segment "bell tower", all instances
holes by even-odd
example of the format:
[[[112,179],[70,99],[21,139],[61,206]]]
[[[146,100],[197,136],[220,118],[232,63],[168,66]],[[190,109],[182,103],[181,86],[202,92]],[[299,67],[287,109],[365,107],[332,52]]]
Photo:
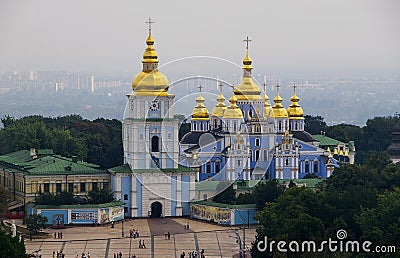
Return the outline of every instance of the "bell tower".
[[[151,26],[153,22],[149,17],[149,33],[146,41],[147,47],[144,52],[142,62],[142,71],[137,74],[132,83],[132,88],[133,92],[127,95],[128,99],[123,119],[123,134],[124,162],[130,165],[131,169],[174,168],[178,168],[178,163],[173,161],[178,159],[178,120],[174,119],[174,114],[172,109],[174,98],[173,94],[168,93],[169,86],[167,77],[158,70],[158,55],[154,47],[155,42],[152,36]]]

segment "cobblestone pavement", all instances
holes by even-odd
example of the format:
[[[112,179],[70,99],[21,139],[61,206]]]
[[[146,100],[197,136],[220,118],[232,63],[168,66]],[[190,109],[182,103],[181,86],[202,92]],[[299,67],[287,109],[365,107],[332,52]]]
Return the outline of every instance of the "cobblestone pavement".
[[[115,253],[121,252],[124,258],[132,257],[133,254],[138,258],[156,258],[163,257],[180,258],[180,253],[185,252],[188,258],[188,252],[196,251],[199,252],[204,249],[207,258],[214,257],[231,257],[239,251],[239,246],[236,242],[234,230],[238,230],[242,238],[244,237],[244,230],[246,235],[246,247],[250,248],[252,242],[255,238],[255,228],[245,229],[230,228],[183,218],[164,218],[160,219],[142,219],[128,220],[123,223],[117,223],[113,229],[109,226],[89,227],[73,227],[60,230],[51,229],[46,230],[53,235],[54,232],[63,232],[63,239],[58,239],[50,238],[30,241],[26,240],[26,248],[28,253],[41,249],[39,253],[44,258],[51,258],[53,251],[63,251],[66,258],[74,258],[78,256],[80,258],[82,253],[90,253],[90,258],[113,258]],[[140,234],[140,238],[133,239],[129,237],[129,229],[139,230]],[[147,248],[139,248],[139,240],[144,242]],[[170,239],[165,239],[164,232],[170,232],[171,236]],[[189,223],[190,229],[184,229],[184,223]],[[124,237],[122,237],[122,226],[124,229]]]

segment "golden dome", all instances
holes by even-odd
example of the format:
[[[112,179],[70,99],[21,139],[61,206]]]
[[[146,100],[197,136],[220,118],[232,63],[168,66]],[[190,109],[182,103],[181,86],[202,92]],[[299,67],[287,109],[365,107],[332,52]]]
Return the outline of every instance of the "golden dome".
[[[231,104],[225,111],[223,115],[223,118],[234,119],[244,119],[242,111],[236,104],[237,100],[234,94],[232,94],[231,99],[230,97],[229,101]]]
[[[158,57],[157,53],[154,48],[154,40],[150,32],[146,41],[147,47],[143,55],[142,63],[143,67],[141,72],[136,75],[132,83],[132,88],[134,91],[134,95],[145,96],[168,96],[168,80],[165,75],[161,73],[158,69]]]
[[[277,93],[277,95],[274,99],[275,104],[274,105],[272,108],[273,109],[273,113],[271,116],[271,117],[278,118],[284,118],[288,117],[287,110],[283,107],[282,103],[283,99],[279,96],[279,93]]]
[[[207,109],[203,104],[205,100],[201,95],[196,98],[197,106],[193,109],[192,116],[192,120],[209,120],[209,114]]]
[[[212,116],[217,117],[221,117],[223,116],[225,111],[227,108],[226,104],[224,103],[225,99],[225,98],[221,92],[217,98],[218,103],[216,105],[213,109],[212,112]]]
[[[302,120],[304,119],[303,115],[303,111],[301,107],[298,103],[300,99],[298,97],[296,94],[296,92],[294,92],[294,94],[290,99],[292,102],[290,106],[288,107],[287,112],[290,119]]]
[[[264,118],[266,118],[274,115],[273,114],[272,108],[269,102],[269,98],[266,93],[266,83],[264,83],[264,93],[263,97],[264,101],[264,111],[263,109],[264,114]]]
[[[244,72],[241,83],[235,88],[234,93],[236,96],[238,100],[259,100],[261,99],[260,95],[261,91],[260,87],[253,81],[251,73],[252,67],[252,61],[248,54],[248,51],[246,51],[246,55],[244,59],[243,60],[243,72]]]

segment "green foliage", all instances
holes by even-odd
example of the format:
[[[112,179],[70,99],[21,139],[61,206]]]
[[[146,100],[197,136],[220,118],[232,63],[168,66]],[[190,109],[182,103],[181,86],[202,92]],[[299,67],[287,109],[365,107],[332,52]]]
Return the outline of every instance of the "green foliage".
[[[219,203],[231,204],[235,204],[236,198],[235,194],[235,190],[233,189],[233,185],[229,182],[220,182],[217,186],[217,195],[213,197],[213,201]]]
[[[262,210],[265,206],[267,204],[273,202],[275,202],[280,195],[283,194],[284,190],[285,190],[285,186],[281,184],[276,180],[271,180],[267,181],[264,181],[257,184],[253,192],[254,198],[256,202],[256,205],[258,210]]]
[[[8,210],[8,205],[10,198],[9,193],[4,187],[0,185],[0,222],[2,222],[5,217],[6,219],[6,214]]]
[[[28,230],[36,234],[42,229],[46,228],[46,224],[48,221],[47,217],[43,216],[40,214],[32,214],[30,215],[24,219],[24,223],[26,224]]]
[[[396,187],[393,191],[387,191],[378,197],[378,203],[377,207],[366,209],[368,208],[363,208],[360,213],[356,215],[356,220],[360,227],[362,232],[361,239],[370,241],[375,244],[386,245],[392,245],[397,246],[400,242],[400,188]]]
[[[24,241],[19,241],[19,237],[18,236],[12,237],[11,235],[0,229],[0,258],[4,258],[17,257],[19,258],[26,257],[26,251],[24,243]]]
[[[35,198],[35,203],[38,205],[64,205],[77,204],[77,202],[74,198],[74,197],[73,193],[67,192],[61,192],[57,194],[45,193],[44,193]]]
[[[35,149],[46,148],[53,149],[55,153],[66,157],[77,156],[81,159],[89,162],[97,164],[104,168],[108,168],[121,165],[123,161],[122,136],[121,122],[115,119],[109,120],[100,118],[93,121],[85,120],[77,115],[70,115],[68,116],[53,118],[44,118],[40,116],[30,116],[19,119],[15,119],[9,116],[4,117],[2,120],[4,128],[0,130],[0,154],[4,154],[24,149],[37,148]]]
[[[105,189],[95,189],[97,190],[90,191],[88,194],[88,203],[92,204],[96,204],[107,203],[115,201],[115,199],[112,192],[104,190]]]
[[[257,231],[256,243],[267,235],[268,241],[287,240],[313,240],[320,242],[330,237],[335,239],[336,233],[340,228],[346,230],[348,235],[347,239],[372,241],[374,245],[380,244],[391,245],[397,245],[400,241],[400,165],[390,163],[385,156],[370,157],[364,165],[344,165],[335,170],[334,174],[325,181],[324,185],[320,185],[318,191],[312,191],[305,188],[296,187],[288,189],[278,197],[275,202],[269,202],[261,212],[257,213],[256,218],[261,222],[261,227]],[[273,255],[278,257],[283,253],[260,253],[253,243],[252,257],[265,257]],[[289,257],[312,257],[312,254],[288,254]]]
[[[323,117],[319,116],[317,116],[305,115],[304,118],[305,118],[304,123],[304,129],[311,134],[320,134],[322,130],[324,133],[327,129],[327,126],[325,122]]]

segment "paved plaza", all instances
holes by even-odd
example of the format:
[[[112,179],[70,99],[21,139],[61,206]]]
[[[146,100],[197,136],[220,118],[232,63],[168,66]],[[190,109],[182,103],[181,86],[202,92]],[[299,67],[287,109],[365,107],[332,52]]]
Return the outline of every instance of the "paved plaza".
[[[73,227],[60,230],[50,229],[45,230],[53,236],[54,232],[63,232],[63,239],[50,238],[30,241],[26,240],[26,248],[28,253],[41,249],[39,253],[43,258],[52,257],[53,251],[58,251],[62,250],[66,258],[72,258],[81,257],[82,253],[90,253],[90,258],[113,258],[115,253],[121,252],[124,258],[132,257],[134,254],[138,258],[152,257],[170,258],[180,258],[180,253],[185,252],[187,258],[189,252],[196,251],[200,253],[201,249],[205,249],[205,257],[231,257],[239,252],[239,244],[236,243],[235,230],[237,230],[242,238],[246,237],[246,246],[248,250],[255,238],[255,228],[243,229],[227,227],[181,218],[161,218],[157,219],[140,219],[128,220],[123,223],[116,223],[114,229],[109,226],[100,226],[96,227],[86,226]],[[129,238],[129,229],[139,230],[140,238]],[[146,248],[139,248],[139,241],[144,241]],[[189,223],[189,229],[184,228],[184,223]],[[170,240],[164,234],[169,232],[170,234]],[[124,235],[122,238],[122,226]]]

